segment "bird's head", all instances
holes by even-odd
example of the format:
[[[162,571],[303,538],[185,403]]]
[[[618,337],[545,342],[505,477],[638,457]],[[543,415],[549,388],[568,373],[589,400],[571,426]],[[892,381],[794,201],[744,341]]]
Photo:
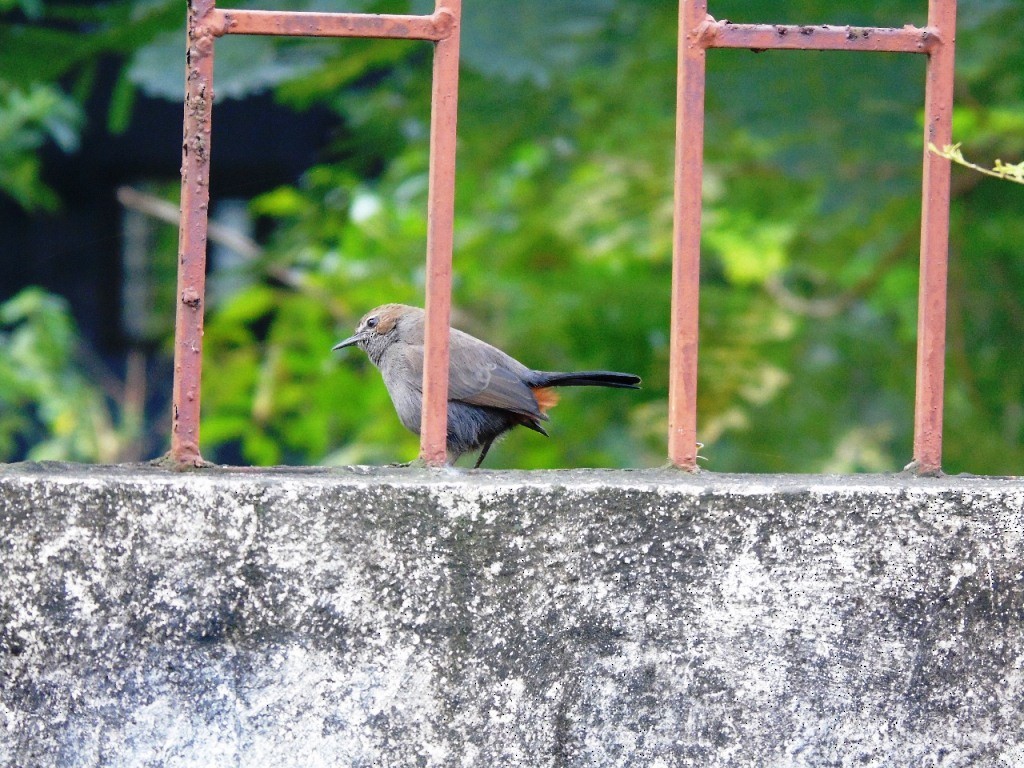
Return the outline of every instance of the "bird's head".
[[[364,315],[357,326],[355,334],[335,345],[332,349],[337,350],[351,346],[357,346],[366,352],[375,364],[379,364],[380,358],[389,346],[402,338],[402,332],[410,321],[421,320],[422,310],[402,304],[385,304],[374,309]]]

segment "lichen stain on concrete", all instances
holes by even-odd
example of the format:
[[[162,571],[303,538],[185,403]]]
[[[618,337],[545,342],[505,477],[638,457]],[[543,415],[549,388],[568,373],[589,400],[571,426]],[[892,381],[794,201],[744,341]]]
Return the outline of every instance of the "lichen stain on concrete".
[[[28,465],[0,469],[0,765],[436,766],[1019,765],[1024,747],[1024,480],[685,476],[669,472],[443,472],[385,469],[237,471],[220,469],[180,475],[150,469]]]

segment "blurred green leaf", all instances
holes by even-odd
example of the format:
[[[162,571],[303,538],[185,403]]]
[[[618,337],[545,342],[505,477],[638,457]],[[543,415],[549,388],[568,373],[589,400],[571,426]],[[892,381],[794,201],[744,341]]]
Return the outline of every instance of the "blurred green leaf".
[[[115,135],[123,133],[128,127],[131,119],[136,93],[135,88],[131,81],[123,74],[118,80],[113,92],[108,117],[107,128],[110,133]]]
[[[24,13],[27,18],[34,20],[41,17],[44,9],[43,0],[0,0],[0,12],[4,12],[19,9]]]
[[[84,376],[75,358],[77,334],[64,301],[37,288],[28,288],[0,305],[0,415],[0,459],[8,460],[22,451],[32,460],[116,461],[124,444],[135,437],[131,427],[119,431],[102,392]]]
[[[328,51],[305,45],[284,46],[268,38],[241,36],[218,44],[216,60],[216,99],[239,99],[251,94],[262,92],[278,84],[311,72],[323,63]],[[135,53],[127,70],[128,79],[148,95],[175,101],[184,99],[184,81],[183,72],[185,49],[181,31],[164,33]]]
[[[54,86],[37,84],[25,89],[13,86],[0,78],[0,191],[10,197],[27,210],[38,208],[53,210],[57,205],[57,199],[42,180],[40,163],[36,153],[49,139],[66,152],[74,151],[77,147],[82,115],[77,105]]]

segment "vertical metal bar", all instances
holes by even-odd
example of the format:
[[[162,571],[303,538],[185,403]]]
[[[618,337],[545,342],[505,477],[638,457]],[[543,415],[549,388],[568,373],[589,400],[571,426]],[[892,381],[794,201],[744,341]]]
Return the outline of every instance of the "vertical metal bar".
[[[181,173],[182,177],[173,387],[172,392],[173,414],[170,459],[179,465],[203,465],[199,450],[200,394],[209,184],[214,35],[207,21],[214,8],[214,0],[188,0],[188,40],[186,64],[186,89]]]
[[[699,270],[700,258],[706,53],[702,32],[708,21],[706,0],[680,0],[679,15],[676,143],[675,152],[673,258],[670,331],[669,418],[668,452],[670,461],[676,466],[688,471],[697,471],[697,442],[696,437]]]
[[[459,39],[462,0],[437,0],[436,13],[451,13],[453,21],[450,34],[436,43],[433,66],[429,175],[426,277],[426,299],[425,360],[423,378],[423,407],[420,457],[427,465],[438,466],[445,464],[446,452],[449,352],[456,148],[456,129],[458,97]]]
[[[914,447],[914,460],[909,467],[920,474],[932,474],[940,471],[942,442],[950,188],[950,161],[931,153],[928,148],[929,142],[941,148],[952,142],[952,118],[956,16],[956,0],[929,0],[929,26],[937,31],[940,41],[929,53],[926,78],[922,215]]]

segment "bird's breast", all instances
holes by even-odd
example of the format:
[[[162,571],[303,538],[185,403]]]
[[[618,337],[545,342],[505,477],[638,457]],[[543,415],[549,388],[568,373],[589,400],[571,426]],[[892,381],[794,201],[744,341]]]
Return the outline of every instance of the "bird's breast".
[[[422,401],[422,380],[401,356],[384,354],[378,365],[384,382],[401,423],[409,430],[418,433],[420,428]]]

